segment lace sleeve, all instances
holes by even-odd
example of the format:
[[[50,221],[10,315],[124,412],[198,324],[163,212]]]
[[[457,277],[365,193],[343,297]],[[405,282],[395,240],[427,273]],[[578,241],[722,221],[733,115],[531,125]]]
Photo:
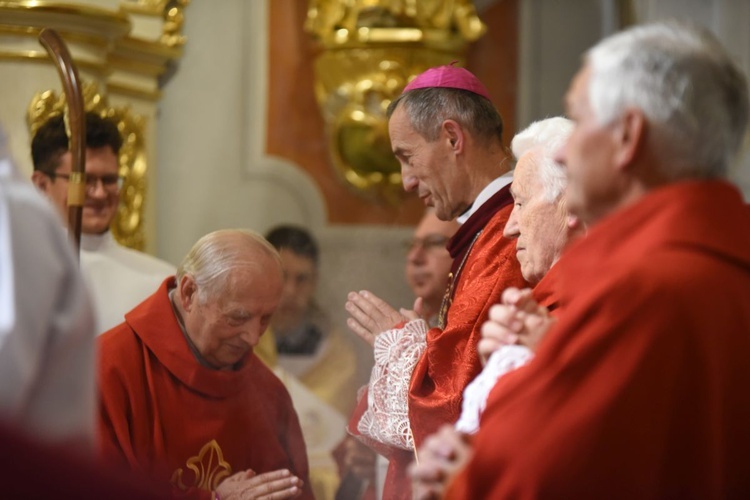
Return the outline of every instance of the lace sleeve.
[[[481,415],[486,407],[487,397],[497,381],[501,376],[527,363],[533,356],[533,352],[525,347],[517,345],[506,345],[492,353],[481,373],[468,385],[464,391],[461,415],[455,426],[457,430],[469,434],[478,432]]]
[[[401,328],[389,330],[377,336],[374,349],[375,362],[371,375],[368,394],[368,406],[358,425],[358,432],[379,442],[406,450],[414,450],[414,444],[410,429],[408,411],[408,391],[413,370],[426,348],[426,334],[429,328],[423,319],[409,321]]]

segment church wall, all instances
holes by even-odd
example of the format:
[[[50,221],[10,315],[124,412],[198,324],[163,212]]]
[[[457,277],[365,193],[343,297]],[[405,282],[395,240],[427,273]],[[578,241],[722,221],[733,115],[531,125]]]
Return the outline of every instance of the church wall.
[[[519,22],[520,43],[519,48],[519,73],[518,124],[519,130],[536,120],[562,114],[564,110],[563,97],[569,82],[579,67],[581,54],[602,36],[602,0],[579,0],[564,2],[553,0],[521,0]]]

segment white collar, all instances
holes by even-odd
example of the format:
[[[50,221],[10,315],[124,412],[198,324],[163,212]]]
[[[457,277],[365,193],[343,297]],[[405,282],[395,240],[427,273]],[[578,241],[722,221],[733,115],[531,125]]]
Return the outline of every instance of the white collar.
[[[513,170],[508,172],[490,182],[479,194],[469,209],[457,218],[457,222],[461,224],[465,223],[483,204],[503,188],[512,182],[513,174]]]
[[[103,250],[116,244],[112,235],[111,231],[107,230],[106,232],[99,234],[81,234],[80,246],[82,250],[94,252]]]

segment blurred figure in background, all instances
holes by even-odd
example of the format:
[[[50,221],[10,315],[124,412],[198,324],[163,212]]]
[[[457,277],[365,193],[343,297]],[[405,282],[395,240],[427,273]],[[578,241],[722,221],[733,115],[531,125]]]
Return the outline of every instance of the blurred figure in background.
[[[333,327],[327,315],[316,303],[315,296],[319,274],[319,247],[313,236],[304,228],[291,225],[280,225],[267,232],[266,239],[278,250],[282,262],[284,277],[281,300],[268,328],[255,352],[279,377],[288,389],[299,417],[307,448],[312,486],[318,500],[332,499],[339,483],[339,475],[331,453],[345,435],[346,418],[353,408],[358,388],[365,382],[358,377],[356,352],[351,338]]]
[[[86,115],[86,194],[82,212],[80,262],[81,270],[90,288],[97,319],[97,333],[102,333],[123,321],[124,314],[150,295],[166,277],[175,274],[175,267],[171,264],[144,253],[123,246],[116,242],[109,228],[117,214],[120,198],[119,152],[123,142],[119,130],[113,120],[89,111]],[[31,147],[34,169],[32,181],[50,200],[62,216],[63,223],[67,223],[69,178],[72,171],[72,159],[62,115],[55,115],[47,120],[34,134]]]
[[[94,442],[95,403],[94,368],[94,318],[87,291],[78,270],[69,240],[50,204],[28,182],[20,177],[10,159],[4,134],[0,128],[0,418],[10,425],[19,427],[35,438],[92,453]]]
[[[443,221],[439,219],[432,208],[428,208],[415,230],[413,238],[409,241],[406,265],[406,281],[416,297],[422,299],[422,313],[431,327],[436,326],[440,309],[446,290],[452,263],[452,259],[446,248],[447,243],[461,225],[455,220]]]

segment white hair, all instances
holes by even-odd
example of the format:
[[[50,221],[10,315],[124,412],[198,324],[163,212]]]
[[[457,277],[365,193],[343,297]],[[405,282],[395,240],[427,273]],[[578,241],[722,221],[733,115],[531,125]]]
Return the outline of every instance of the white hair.
[[[649,120],[649,134],[653,133],[655,149],[664,168],[661,173],[671,179],[724,177],[740,151],[748,121],[748,88],[745,76],[713,35],[706,30],[675,22],[664,22],[634,27],[606,38],[587,52],[585,58],[590,68],[589,95],[593,112],[601,124],[611,123],[630,107],[639,108]]]
[[[558,149],[562,147],[574,128],[572,121],[562,117],[553,117],[536,121],[520,132],[516,134],[511,143],[511,150],[517,160],[527,153],[534,154],[538,169],[538,177],[544,188],[544,200],[551,202],[555,201],[561,196],[566,186],[567,180],[564,167],[554,160],[554,155]]]
[[[259,234],[253,231],[242,229],[226,229],[212,232],[204,236],[195,243],[178,268],[176,277],[178,284],[185,275],[190,275],[197,285],[198,291],[198,299],[204,304],[209,297],[218,294],[225,285],[230,272],[241,267],[248,267],[260,270],[268,270],[268,258],[277,263],[279,277],[282,269],[281,259],[275,248]],[[263,258],[264,253],[267,258]]]

